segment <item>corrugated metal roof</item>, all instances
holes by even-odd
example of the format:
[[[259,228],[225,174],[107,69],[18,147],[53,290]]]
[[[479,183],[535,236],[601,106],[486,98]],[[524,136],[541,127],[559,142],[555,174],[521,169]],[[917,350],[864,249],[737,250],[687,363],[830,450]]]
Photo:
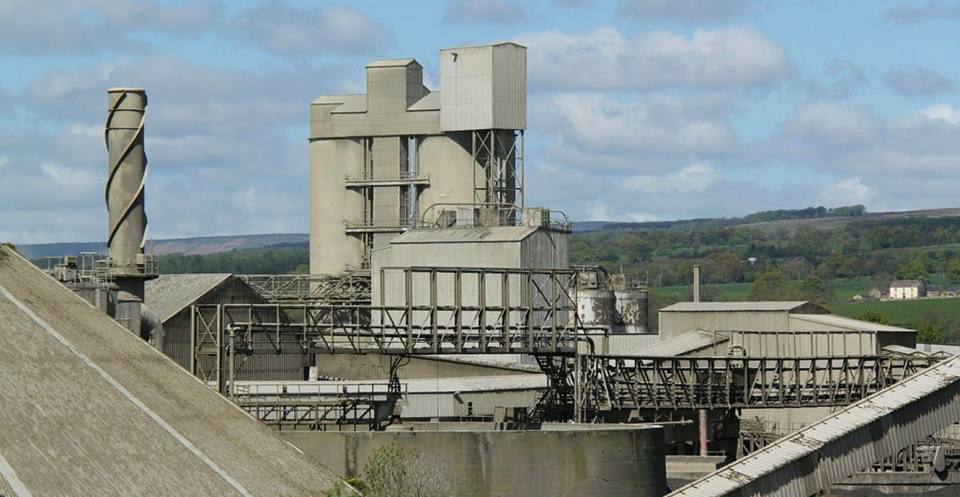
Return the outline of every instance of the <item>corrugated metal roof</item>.
[[[779,495],[788,496],[811,495],[857,471],[953,423],[960,415],[960,404],[955,395],[960,380],[960,357],[953,357],[824,418],[815,423],[670,494],[669,497],[691,496],[712,497],[739,495]],[[818,454],[816,468],[806,467],[812,454]],[[914,404],[922,404],[922,408],[910,408]],[[846,436],[857,432],[858,436]]]
[[[510,226],[506,227],[449,228],[439,229],[415,229],[409,230],[391,241],[390,244],[465,243],[492,243],[521,241],[535,232],[540,228],[523,226]]]
[[[526,46],[512,41],[501,41],[497,42],[476,44],[458,45],[458,46],[441,49],[441,52],[448,51],[454,51],[458,49],[475,48],[494,47],[492,46],[511,45],[523,48],[527,48]]]
[[[145,304],[156,313],[161,322],[166,321],[232,276],[228,273],[202,273],[200,274],[183,274],[163,275],[145,283]]]
[[[745,302],[681,302],[662,308],[659,312],[721,312],[726,311],[730,312],[755,311],[790,311],[811,303],[806,301],[747,301]]]
[[[0,247],[0,435],[0,456],[31,495],[93,495],[105,497],[242,496],[267,497],[306,497],[324,493],[337,478],[159,352],[11,250]]]
[[[361,99],[366,100],[366,94],[342,94],[340,95],[326,95],[318,97],[312,101],[312,104],[320,105],[333,104],[342,104],[349,100],[356,99]]]
[[[385,59],[375,60],[368,63],[365,67],[403,67],[407,66],[411,64],[420,64],[413,58],[401,58],[397,59]]]
[[[501,368],[539,373],[540,369],[537,365],[520,363],[518,359],[511,359],[511,355],[497,354],[486,355],[478,354],[446,354],[444,355],[428,355],[421,357],[424,359],[433,359],[441,361],[454,362],[465,364]]]
[[[856,331],[881,331],[904,332],[913,332],[913,330],[889,325],[885,325],[829,314],[790,314],[789,320],[797,320],[826,325]]]
[[[441,96],[440,92],[434,91],[435,92],[430,92],[406,109],[409,111],[417,111],[440,110],[441,104]]]
[[[694,330],[654,344],[640,347],[622,355],[650,357],[667,357],[682,356],[714,345],[716,339],[717,344],[726,343],[729,339],[727,334],[720,332],[716,333],[702,330]]]

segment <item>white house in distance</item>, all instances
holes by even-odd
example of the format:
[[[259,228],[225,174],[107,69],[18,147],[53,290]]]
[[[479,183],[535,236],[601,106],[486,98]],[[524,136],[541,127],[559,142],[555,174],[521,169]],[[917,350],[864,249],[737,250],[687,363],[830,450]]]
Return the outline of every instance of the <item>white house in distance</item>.
[[[916,299],[925,295],[925,286],[921,280],[894,280],[891,284],[889,290],[889,299],[894,300]]]

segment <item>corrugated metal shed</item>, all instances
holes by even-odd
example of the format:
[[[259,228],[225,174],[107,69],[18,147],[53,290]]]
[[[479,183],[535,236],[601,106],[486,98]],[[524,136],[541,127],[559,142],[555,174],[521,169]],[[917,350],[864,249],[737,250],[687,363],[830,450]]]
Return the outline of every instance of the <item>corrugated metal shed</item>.
[[[12,473],[23,486],[11,495],[128,497],[165,496],[232,496],[309,497],[328,490],[337,478],[141,340],[8,248],[0,248],[0,458],[3,477],[9,485]]]
[[[208,273],[206,274],[179,274],[163,275],[145,283],[145,302],[156,314],[161,321],[166,321],[195,302],[230,277],[230,273]]]
[[[771,496],[802,497],[810,496],[888,456],[954,423],[960,416],[960,359],[955,356],[817,422],[670,494],[671,497]]]
[[[516,130],[526,128],[526,47],[510,42],[490,45],[465,46],[440,50],[440,69],[442,104],[440,113],[441,129],[445,131],[460,131],[498,129]]]

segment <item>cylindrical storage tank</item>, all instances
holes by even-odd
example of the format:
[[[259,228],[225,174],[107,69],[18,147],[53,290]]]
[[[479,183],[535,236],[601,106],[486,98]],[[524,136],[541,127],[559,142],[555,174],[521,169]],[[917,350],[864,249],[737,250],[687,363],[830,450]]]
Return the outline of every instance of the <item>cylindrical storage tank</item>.
[[[578,289],[576,294],[578,314],[580,318],[580,324],[585,327],[604,327],[614,331],[611,327],[615,324],[617,314],[616,303],[616,299],[614,291],[606,288],[594,288],[590,289]]]
[[[614,292],[615,298],[615,307],[618,318],[617,320],[618,328],[622,327],[621,331],[627,333],[648,333],[649,328],[648,317],[648,295],[646,290],[636,289],[620,290]]]
[[[431,482],[439,480],[450,494],[463,494],[481,497],[579,496],[602,497],[662,497],[667,491],[663,427],[657,426],[618,428],[600,428],[569,425],[563,430],[525,431],[325,432],[283,431],[279,435],[345,478],[363,475],[371,470],[367,463],[377,454],[389,447],[399,448],[399,455],[391,464],[403,464],[418,480],[431,487]],[[426,494],[431,488],[421,488]]]
[[[135,88],[113,88],[108,91],[108,111],[105,138],[108,155],[108,175],[105,194],[108,212],[108,234],[107,243],[113,267],[121,273],[136,272],[137,255],[143,253],[147,221],[144,208],[144,185],[147,163],[144,148],[144,118],[147,99],[144,89]]]

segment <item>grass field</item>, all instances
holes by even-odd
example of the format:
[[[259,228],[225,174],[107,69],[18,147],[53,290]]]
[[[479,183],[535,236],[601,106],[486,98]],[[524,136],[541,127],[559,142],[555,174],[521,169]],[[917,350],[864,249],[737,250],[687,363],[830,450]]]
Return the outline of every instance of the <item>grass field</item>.
[[[739,301],[748,299],[751,283],[724,283],[722,284],[707,284],[701,285],[702,294],[705,300],[728,301]],[[654,289],[655,292],[661,295],[672,295],[676,297],[680,300],[687,300],[692,294],[691,285],[678,285],[676,286],[667,286]]]
[[[960,299],[922,299],[918,300],[872,302],[833,304],[826,306],[834,313],[842,316],[855,317],[869,311],[877,311],[887,316],[893,324],[909,326],[926,315],[938,313],[948,315],[956,322],[960,322]]]
[[[704,298],[709,300],[722,301],[741,301],[748,300],[751,283],[725,283],[723,284],[705,284],[701,286]],[[870,278],[838,279],[832,281],[835,302],[848,302],[856,294],[866,295],[875,285],[875,281]],[[677,285],[657,288],[653,291],[661,295],[672,295],[682,300],[689,298],[691,294],[691,285]]]

